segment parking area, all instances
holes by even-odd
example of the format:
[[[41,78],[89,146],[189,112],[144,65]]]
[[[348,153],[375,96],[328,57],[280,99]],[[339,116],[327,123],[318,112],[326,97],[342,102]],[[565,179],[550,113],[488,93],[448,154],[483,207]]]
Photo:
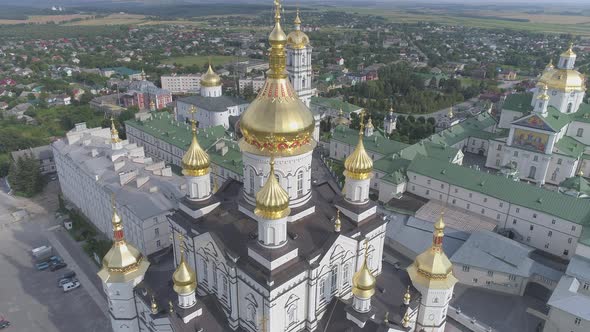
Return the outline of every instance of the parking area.
[[[48,238],[52,234],[49,230],[53,226],[53,212],[45,210],[44,204],[36,205],[32,202],[14,198],[0,192],[0,314],[12,323],[6,331],[49,332],[72,332],[77,331],[94,332],[102,332],[110,330],[110,322],[104,312],[104,308],[100,308],[89,294],[82,279],[81,287],[65,293],[57,285],[57,279],[70,267],[79,274],[76,263],[70,260],[72,256],[54,249],[54,253],[63,257],[69,267],[53,272],[46,270],[40,271],[36,269],[34,260],[30,252],[31,248],[51,244]],[[10,214],[16,210],[25,210],[31,213],[17,222]]]

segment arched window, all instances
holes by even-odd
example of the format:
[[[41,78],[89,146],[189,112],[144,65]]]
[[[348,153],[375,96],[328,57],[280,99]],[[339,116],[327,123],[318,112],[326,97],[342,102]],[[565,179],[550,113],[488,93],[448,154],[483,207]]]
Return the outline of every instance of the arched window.
[[[216,290],[218,286],[218,284],[217,270],[215,265],[215,263],[213,266],[213,286]]]
[[[287,312],[287,325],[289,326],[297,322],[297,304],[295,303],[288,307]]]
[[[568,103],[566,112],[569,113],[571,113],[573,105],[571,102],[569,103]]]
[[[202,258],[203,272],[203,280],[207,280],[208,278],[208,268],[207,263],[204,258]]]
[[[334,266],[333,268],[332,266],[331,283],[331,291],[334,292],[337,290],[338,270],[338,266]]]
[[[253,304],[249,303],[247,307],[247,320],[256,325],[256,320],[257,322],[256,315],[256,309]]]
[[[298,197],[303,195],[303,171],[299,171],[297,174],[297,195]]]
[[[253,194],[255,193],[254,185],[255,181],[255,175],[253,170],[251,168],[249,174],[250,180],[249,178],[250,193]]]
[[[532,179],[536,178],[535,177],[536,172],[536,168],[535,166],[531,166],[530,168],[529,175],[528,177]]]
[[[305,88],[306,86],[306,80],[304,77],[302,80],[302,88]]]
[[[227,279],[224,275],[222,279],[223,293],[222,295],[226,297],[228,296],[228,284]]]
[[[349,283],[349,268],[350,270],[349,264],[345,264],[343,268],[343,283],[345,283],[345,284]]]
[[[578,128],[577,131],[576,136],[578,137],[582,137],[583,135],[584,129],[582,128]]]

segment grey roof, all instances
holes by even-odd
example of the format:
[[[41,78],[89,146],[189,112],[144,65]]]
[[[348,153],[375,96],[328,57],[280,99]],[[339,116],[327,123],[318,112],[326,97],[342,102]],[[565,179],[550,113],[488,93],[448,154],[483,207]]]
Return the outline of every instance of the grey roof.
[[[590,260],[584,257],[576,255],[571,259],[566,271],[566,274],[586,281],[590,281]]]
[[[486,230],[474,232],[468,239],[451,258],[451,262],[455,263],[472,266],[488,270],[527,277],[531,275],[531,268],[534,262],[529,256],[530,253],[533,249],[524,245],[495,233]]]
[[[114,192],[117,196],[117,202],[126,207],[141,220],[145,220],[151,217],[163,214],[177,207],[177,201],[185,194],[181,187],[184,183],[183,178],[174,174],[167,176],[158,175],[145,168],[155,163],[149,158],[143,157],[143,148],[138,147],[134,144],[124,144],[121,150],[113,151],[109,142],[104,135],[110,135],[109,128],[104,128],[97,131],[88,130],[93,134],[86,133],[80,141],[86,141],[88,145],[79,143],[67,144],[66,140],[60,140],[53,143],[53,147],[62,154],[67,156],[92,179],[98,177],[98,182],[110,192]],[[138,173],[135,179],[121,186],[119,174],[134,171]],[[136,180],[147,177],[147,181],[138,188]],[[114,163],[125,162],[123,166],[115,171],[114,167]],[[113,154],[121,154],[115,162],[111,160]],[[142,157],[138,157],[140,148]],[[97,154],[92,156],[93,149]],[[133,151],[133,157],[130,156]]]
[[[575,277],[565,276],[560,279],[547,304],[550,306],[566,312],[577,317],[579,317],[585,320],[590,320],[590,296],[578,293],[578,291],[581,286],[579,281]]]
[[[225,112],[230,107],[240,105],[247,104],[248,102],[242,98],[229,96],[209,97],[199,96],[201,95],[189,96],[191,97],[180,98],[179,101],[190,104],[208,111],[217,112]]]
[[[406,218],[400,216],[392,218],[388,225],[386,232],[387,237],[400,244],[412,252],[414,256],[408,258],[413,258],[431,246],[432,242],[433,223],[413,217]],[[447,227],[445,230],[445,236],[443,244],[443,250],[449,257],[453,255],[469,237],[468,233]]]
[[[171,93],[168,90],[162,89],[156,86],[151,82],[141,80],[143,81],[132,81],[129,85],[128,90],[133,91],[138,91],[144,93],[152,94],[157,95],[163,94],[167,94]]]
[[[49,145],[45,145],[45,146],[34,147],[32,148],[15,151],[11,152],[12,159],[16,161],[19,157],[23,157],[26,154],[30,154],[37,159],[42,160],[46,159],[53,158],[53,152],[50,146]]]

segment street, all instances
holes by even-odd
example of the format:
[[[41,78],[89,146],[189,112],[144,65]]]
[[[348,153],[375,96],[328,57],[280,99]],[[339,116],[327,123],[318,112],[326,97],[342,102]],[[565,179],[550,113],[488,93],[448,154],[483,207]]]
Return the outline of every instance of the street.
[[[105,314],[107,306],[101,291],[95,284],[97,268],[80,248],[73,250],[77,244],[69,236],[63,227],[55,224],[54,213],[57,207],[57,181],[49,182],[45,192],[32,199],[16,198],[0,191],[0,281],[0,315],[12,323],[7,331],[46,332],[70,332],[89,331],[103,332],[110,330],[110,321]],[[68,268],[52,272],[48,270],[40,271],[36,270],[30,253],[31,249],[43,245],[50,245],[54,247],[54,254],[60,255],[68,265]],[[64,293],[62,289],[57,287],[57,279],[68,269],[75,271],[81,284],[80,288]],[[12,212],[25,210],[29,215],[19,220],[13,219]],[[62,240],[67,246],[60,245]],[[68,240],[72,243],[67,248]]]

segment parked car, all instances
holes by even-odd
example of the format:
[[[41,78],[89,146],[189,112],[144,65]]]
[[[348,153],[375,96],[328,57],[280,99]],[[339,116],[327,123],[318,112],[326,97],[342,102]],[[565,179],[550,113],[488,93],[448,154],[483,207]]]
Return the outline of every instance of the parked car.
[[[68,283],[67,283],[62,286],[64,292],[68,292],[81,286],[79,281],[73,281]]]
[[[58,262],[56,263],[52,263],[50,266],[50,270],[52,271],[56,271],[60,269],[64,268],[68,265],[66,263],[62,262]]]
[[[4,319],[1,319],[0,322],[0,329],[3,329],[9,326],[10,326],[10,322]]]
[[[48,268],[49,268],[49,263],[45,262],[41,262],[43,263],[38,263],[36,264],[36,268],[39,270],[44,270]]]
[[[50,263],[54,263],[63,262],[63,260],[60,256],[54,255],[49,258]]]
[[[62,275],[60,279],[71,279],[75,277],[76,275],[77,274],[73,271],[69,270],[67,271]]]
[[[64,285],[71,282],[78,281],[76,278],[62,278],[57,281],[58,288],[63,288],[63,284]]]

